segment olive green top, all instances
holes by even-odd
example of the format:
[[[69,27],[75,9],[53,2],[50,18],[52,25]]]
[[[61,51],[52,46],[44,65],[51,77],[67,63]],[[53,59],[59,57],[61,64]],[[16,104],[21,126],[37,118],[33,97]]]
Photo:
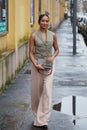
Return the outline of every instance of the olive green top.
[[[51,56],[52,54],[53,40],[53,32],[52,32],[48,30],[47,29],[46,36],[47,34],[46,39],[46,41],[43,41],[42,34],[40,30],[38,30],[34,33],[35,37],[35,46],[34,55],[36,59],[41,58],[43,58]]]

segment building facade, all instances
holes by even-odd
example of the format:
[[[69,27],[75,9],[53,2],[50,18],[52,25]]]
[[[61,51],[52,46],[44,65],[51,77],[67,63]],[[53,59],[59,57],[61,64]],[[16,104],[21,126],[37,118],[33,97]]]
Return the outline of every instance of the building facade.
[[[83,0],[77,0],[77,12],[82,12],[83,10]]]
[[[45,11],[49,12],[50,16],[50,24],[55,26],[56,25],[63,19],[65,7],[65,0],[31,0],[0,0],[0,54],[3,51],[11,50],[15,49],[20,42],[24,40],[27,40],[32,31],[34,31],[38,26],[38,17],[40,13],[44,13]]]
[[[87,14],[87,0],[83,0],[83,12],[86,12]]]

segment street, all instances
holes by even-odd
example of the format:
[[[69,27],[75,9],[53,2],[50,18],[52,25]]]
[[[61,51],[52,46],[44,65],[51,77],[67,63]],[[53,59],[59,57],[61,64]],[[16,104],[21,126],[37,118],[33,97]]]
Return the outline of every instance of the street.
[[[59,55],[57,56],[55,60],[56,64],[55,69],[53,84],[52,93],[52,112],[49,123],[48,128],[48,130],[86,130],[87,128],[87,110],[86,112],[87,106],[87,59],[86,54],[82,46],[80,39],[80,35],[77,34],[77,40],[76,47],[77,47],[76,51],[76,55],[73,55],[73,37],[71,25],[69,18],[68,20],[63,21],[59,28],[55,31],[58,38],[58,42],[60,51]],[[9,85],[8,89],[3,92],[0,96],[0,130],[42,130],[39,128],[34,128],[32,125],[34,119],[33,114],[31,109],[30,88],[30,84],[31,76],[30,72],[31,68],[31,64],[29,61],[20,72],[14,81],[15,83]]]

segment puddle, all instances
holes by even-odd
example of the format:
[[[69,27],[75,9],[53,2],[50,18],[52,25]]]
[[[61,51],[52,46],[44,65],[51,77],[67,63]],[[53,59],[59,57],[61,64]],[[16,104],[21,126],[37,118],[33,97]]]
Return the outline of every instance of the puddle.
[[[58,81],[58,84],[62,86],[71,86],[69,85],[74,86],[78,86],[81,87],[79,86],[83,87],[87,85],[87,83],[78,79],[79,80],[73,80],[69,79],[71,80],[67,79],[69,80],[65,80],[61,81],[63,80]],[[68,74],[67,75],[68,77]]]
[[[0,130],[8,130],[9,129],[10,130],[14,128],[15,128],[16,124],[17,124],[17,120],[15,120],[13,116],[9,115],[4,115],[4,116],[0,122]]]
[[[87,129],[87,98],[86,97],[78,96],[67,96],[69,97],[62,98],[60,102],[58,104],[54,104],[53,107],[53,109],[60,112],[65,114],[70,115],[73,117],[73,122],[76,128],[76,126],[81,126],[79,127],[83,129],[82,130],[84,130],[86,127]]]
[[[12,104],[8,106],[9,105],[3,107],[6,107],[5,111],[7,111],[1,115],[0,116],[0,130],[17,130],[17,126],[18,127],[22,124],[22,120],[25,114],[29,107],[29,104],[25,102],[22,102],[22,101],[17,104],[16,102],[16,104]]]
[[[22,103],[19,104],[19,108],[21,105],[21,109],[24,111],[27,111],[28,107],[29,109],[29,104],[25,103],[20,102]]]

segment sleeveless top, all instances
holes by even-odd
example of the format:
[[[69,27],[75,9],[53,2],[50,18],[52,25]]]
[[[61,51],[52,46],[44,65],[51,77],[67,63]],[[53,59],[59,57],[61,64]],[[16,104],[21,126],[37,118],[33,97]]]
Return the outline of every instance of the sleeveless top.
[[[38,31],[34,32],[35,38],[35,44],[34,53],[35,59],[48,57],[52,55],[53,39],[53,32],[52,32],[48,30],[47,29],[46,36],[47,34],[46,41],[43,41],[42,35],[40,30],[36,30]]]

